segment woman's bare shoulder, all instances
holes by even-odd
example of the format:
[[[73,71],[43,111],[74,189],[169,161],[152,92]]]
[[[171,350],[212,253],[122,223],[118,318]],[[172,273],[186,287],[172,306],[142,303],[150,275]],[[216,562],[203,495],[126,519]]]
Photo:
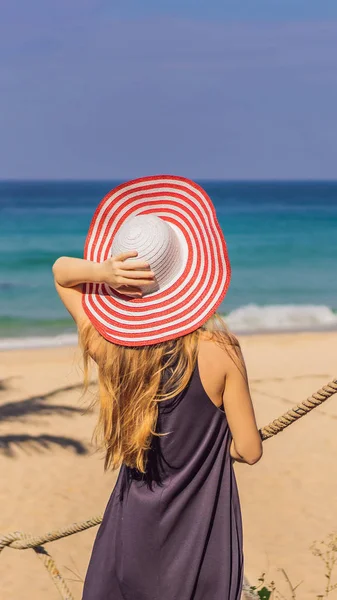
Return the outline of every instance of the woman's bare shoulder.
[[[206,363],[216,365],[223,370],[227,371],[232,366],[233,360],[237,359],[241,356],[240,345],[238,340],[235,335],[230,332],[215,331],[215,332],[206,330],[201,332],[199,340],[199,354]]]
[[[199,338],[202,343],[207,343],[217,348],[223,351],[225,351],[230,348],[235,347],[240,348],[240,344],[238,338],[233,333],[229,331],[215,330],[216,331],[208,330],[201,330],[200,333],[200,338]]]

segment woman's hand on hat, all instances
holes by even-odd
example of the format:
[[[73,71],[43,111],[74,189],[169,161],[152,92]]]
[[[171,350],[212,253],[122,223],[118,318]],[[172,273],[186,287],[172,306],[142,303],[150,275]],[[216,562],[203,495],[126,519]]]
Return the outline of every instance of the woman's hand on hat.
[[[140,287],[152,285],[155,278],[154,274],[150,269],[150,265],[146,262],[142,260],[134,260],[138,255],[137,251],[130,251],[111,257],[99,265],[100,269],[100,276],[101,282],[106,284],[121,293],[133,297],[142,297],[142,291]],[[128,258],[133,260],[128,262]]]

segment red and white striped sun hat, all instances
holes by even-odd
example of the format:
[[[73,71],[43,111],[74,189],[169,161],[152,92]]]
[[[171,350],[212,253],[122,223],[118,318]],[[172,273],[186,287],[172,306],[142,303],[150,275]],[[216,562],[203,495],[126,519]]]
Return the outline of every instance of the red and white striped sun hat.
[[[130,298],[120,294],[105,284],[86,284],[83,296],[83,307],[93,325],[105,339],[118,345],[131,346],[151,345],[179,337],[195,330],[205,323],[216,310],[226,294],[230,280],[230,265],[225,241],[217,219],[214,207],[208,195],[199,185],[188,179],[169,175],[139,178],[118,186],[105,196],[95,211],[85,243],[84,258],[96,262],[102,262],[111,256],[130,250],[138,250],[137,259],[145,259],[156,276],[153,289],[146,288],[146,292],[142,298]]]

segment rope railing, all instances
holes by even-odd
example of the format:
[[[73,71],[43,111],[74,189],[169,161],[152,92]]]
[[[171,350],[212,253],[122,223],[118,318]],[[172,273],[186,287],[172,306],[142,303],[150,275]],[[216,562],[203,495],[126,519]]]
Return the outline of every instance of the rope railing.
[[[298,404],[270,423],[259,430],[262,440],[265,440],[273,436],[282,431],[287,427],[300,418],[304,416],[316,407],[320,405],[337,392],[337,379],[333,380],[321,388],[315,393],[302,402]]]
[[[73,596],[50,554],[43,548],[44,544],[72,535],[98,525],[101,523],[103,515],[99,515],[79,523],[74,523],[69,526],[49,532],[36,537],[20,532],[12,532],[0,538],[0,552],[6,547],[23,550],[30,548],[34,550],[36,554],[42,561],[58,590],[62,600],[75,600]],[[337,378],[321,388],[315,393],[302,402],[298,404],[270,423],[259,430],[262,441],[268,439],[282,431],[297,420],[307,414],[316,407],[320,405],[333,395],[337,393]]]

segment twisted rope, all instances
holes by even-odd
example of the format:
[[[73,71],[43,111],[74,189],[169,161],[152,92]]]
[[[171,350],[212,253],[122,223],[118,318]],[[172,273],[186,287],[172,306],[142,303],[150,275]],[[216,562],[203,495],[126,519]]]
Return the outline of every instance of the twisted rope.
[[[40,559],[46,568],[60,595],[63,600],[75,600],[73,596],[64,579],[58,569],[53,559],[45,549],[41,545],[33,548],[36,554]]]
[[[7,535],[0,539],[0,552],[7,546],[23,549],[29,548],[33,548],[34,552],[43,563],[63,600],[75,600],[65,581],[57,567],[54,560],[42,546],[38,544],[32,544],[33,541],[38,541],[40,538],[31,538],[31,536],[21,532],[14,532]],[[72,529],[72,526],[66,529]],[[47,536],[41,536],[42,539]]]
[[[62,600],[75,600],[65,581],[58,569],[53,559],[43,547],[44,544],[72,535],[98,525],[102,520],[102,514],[85,521],[78,523],[34,537],[21,532],[16,532],[10,533],[0,538],[0,553],[6,547],[23,550],[31,547],[42,561],[58,590]],[[337,379],[334,379],[311,396],[259,430],[261,439],[265,440],[275,435],[283,430],[297,420],[307,414],[337,392]]]
[[[283,430],[294,422],[308,413],[313,409],[321,404],[337,392],[337,379],[335,379],[321,388],[315,393],[302,402],[298,404],[270,423],[259,430],[262,440],[265,440],[275,435]]]
[[[12,548],[23,550],[29,548],[33,549],[44,565],[58,590],[60,595],[63,600],[74,600],[73,596],[50,554],[44,549],[43,544],[57,540],[90,528],[96,526],[101,523],[103,514],[79,523],[73,523],[72,525],[37,536],[33,537],[21,532],[14,532],[6,535],[0,538],[0,553],[6,546]]]
[[[14,532],[4,536],[5,537],[0,538],[0,553],[5,546],[22,550],[22,549],[33,548],[74,534],[100,524],[102,520],[102,515],[100,515],[79,523],[73,523],[72,525],[46,533],[40,536],[33,537],[29,535],[18,532]]]

